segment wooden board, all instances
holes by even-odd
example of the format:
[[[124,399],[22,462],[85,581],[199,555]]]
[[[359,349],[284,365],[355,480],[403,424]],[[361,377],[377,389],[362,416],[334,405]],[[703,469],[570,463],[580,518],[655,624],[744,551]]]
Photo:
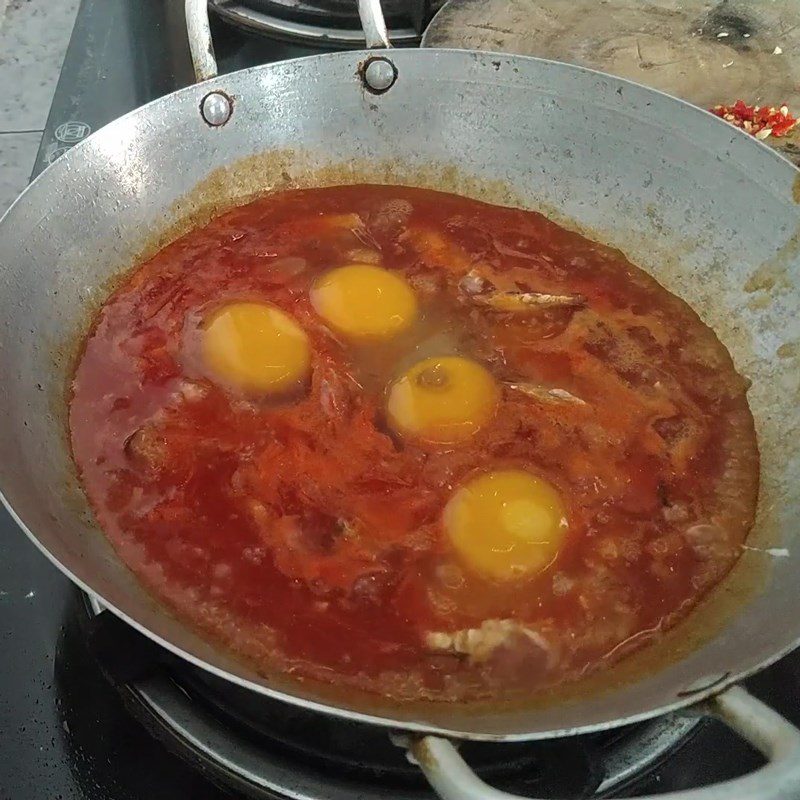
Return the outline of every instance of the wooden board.
[[[800,2],[793,0],[566,0],[449,0],[429,25],[422,46],[491,50],[534,56],[574,63],[617,75],[666,92],[705,108],[742,99],[750,104],[779,105],[785,102],[795,115],[800,114]],[[796,130],[785,139],[766,139],[800,164],[800,135]]]

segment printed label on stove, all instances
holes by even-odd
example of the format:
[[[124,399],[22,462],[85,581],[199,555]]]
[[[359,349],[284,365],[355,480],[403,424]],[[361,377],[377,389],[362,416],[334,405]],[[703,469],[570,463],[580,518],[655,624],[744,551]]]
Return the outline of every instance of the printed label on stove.
[[[54,139],[46,147],[44,151],[44,158],[47,165],[52,164],[61,156],[69,150],[72,146],[91,134],[92,130],[90,125],[80,121],[72,120],[61,124],[54,130]]]
[[[58,141],[68,144],[73,144],[83,139],[91,133],[91,128],[88,124],[78,121],[69,121],[58,126],[55,132],[55,136]]]

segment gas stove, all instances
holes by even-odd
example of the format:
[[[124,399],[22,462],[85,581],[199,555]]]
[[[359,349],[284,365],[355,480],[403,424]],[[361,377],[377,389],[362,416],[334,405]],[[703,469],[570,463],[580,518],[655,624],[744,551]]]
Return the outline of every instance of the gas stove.
[[[5,512],[0,510],[0,608],[4,645],[0,651],[0,718],[5,736],[0,768],[0,800],[175,800],[242,800],[246,798],[302,798],[306,800],[370,799],[388,795],[404,800],[434,797],[421,775],[381,730],[296,709],[229,686],[177,660],[79,593],[28,541]],[[759,757],[721,724],[668,717],[616,731],[542,743],[464,745],[462,753],[483,777],[503,789],[541,797],[580,798],[672,791],[734,777],[759,763]],[[181,4],[168,0],[83,0],[35,165],[34,176],[74,144],[115,117],[193,81]],[[212,0],[214,41],[221,73],[348,44],[331,40],[331,29],[358,38],[352,13],[355,4],[339,0]],[[793,721],[800,724],[800,655],[790,656],[749,682],[749,689]],[[415,42],[436,3],[389,2],[391,30],[407,33],[406,45]],[[292,34],[233,18],[238,11],[296,25]],[[317,34],[298,36],[310,26]]]

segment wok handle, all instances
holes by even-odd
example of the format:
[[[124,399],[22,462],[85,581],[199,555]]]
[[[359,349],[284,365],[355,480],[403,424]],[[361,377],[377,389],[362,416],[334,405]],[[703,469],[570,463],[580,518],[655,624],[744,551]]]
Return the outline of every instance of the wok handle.
[[[390,48],[390,44],[384,16],[381,5],[381,0],[358,0],[358,9],[362,27],[365,35],[367,49],[384,48]]]
[[[208,9],[208,0],[185,0],[185,13],[189,45],[196,79],[198,83],[218,76],[218,70],[211,33]]]
[[[195,74],[196,82],[202,82],[218,76],[218,70],[211,33],[207,0],[185,0],[185,13],[189,45]],[[358,10],[368,49],[389,48],[390,44],[380,0],[358,0]]]
[[[768,761],[763,767],[742,777],[705,787],[644,797],[637,796],[638,800],[797,800],[800,796],[800,731],[782,716],[738,686],[733,686],[709,701],[694,707],[693,712],[717,717],[763,754]],[[438,737],[426,736],[412,741],[408,748],[409,759],[420,767],[433,788],[443,800],[530,800],[492,788],[481,780],[464,761],[451,741]]]

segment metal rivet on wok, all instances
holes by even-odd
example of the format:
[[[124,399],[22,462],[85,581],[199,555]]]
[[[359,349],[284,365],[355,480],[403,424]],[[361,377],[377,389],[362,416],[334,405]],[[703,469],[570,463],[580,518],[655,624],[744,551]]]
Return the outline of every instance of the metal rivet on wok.
[[[382,57],[377,57],[369,60],[363,68],[363,79],[368,89],[375,93],[382,93],[388,90],[395,82],[397,78],[397,70],[393,63],[386,58]]]
[[[232,103],[229,97],[222,92],[216,91],[206,95],[201,102],[200,108],[203,118],[207,124],[213,127],[218,127],[224,125],[230,118],[232,111]]]

